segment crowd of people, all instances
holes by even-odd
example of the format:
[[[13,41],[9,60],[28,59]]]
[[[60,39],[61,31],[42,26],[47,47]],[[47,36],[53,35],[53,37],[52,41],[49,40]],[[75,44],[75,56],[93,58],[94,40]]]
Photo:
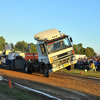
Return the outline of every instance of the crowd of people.
[[[100,56],[91,56],[93,57],[89,56],[91,57],[86,57],[77,59],[77,62],[76,67],[84,69],[82,68],[84,68],[88,70],[92,70],[96,71],[96,70],[100,71]]]

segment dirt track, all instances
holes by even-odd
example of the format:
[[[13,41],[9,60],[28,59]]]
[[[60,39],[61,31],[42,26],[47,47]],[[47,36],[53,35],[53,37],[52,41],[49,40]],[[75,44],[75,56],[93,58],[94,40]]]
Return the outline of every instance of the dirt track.
[[[54,86],[63,88],[68,89],[69,89],[81,92],[87,94],[88,94],[100,97],[100,79],[97,79],[86,77],[83,76],[83,77],[80,75],[75,75],[63,73],[57,72],[53,73],[53,75],[52,76],[48,78],[44,77],[44,75],[42,74],[34,73],[30,74],[32,75],[19,72],[13,71],[12,71],[1,69],[0,68],[0,73],[1,75],[15,78],[23,79],[36,82],[47,84]]]

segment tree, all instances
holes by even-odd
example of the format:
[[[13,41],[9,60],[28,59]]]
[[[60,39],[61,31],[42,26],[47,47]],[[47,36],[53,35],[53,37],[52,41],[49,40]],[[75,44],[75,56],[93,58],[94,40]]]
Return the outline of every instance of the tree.
[[[82,47],[80,50],[80,54],[85,54],[85,51],[86,49]]]
[[[92,56],[93,56],[93,54],[89,48],[87,46],[85,53],[87,57]]]
[[[89,47],[85,48],[82,46],[82,43],[80,43],[76,45],[74,44],[73,46],[76,54],[85,54],[87,56],[92,56],[97,54],[95,53],[93,48]]]
[[[33,53],[37,53],[37,49],[35,44],[31,43],[31,52]]]
[[[80,50],[83,48],[82,43],[80,43],[77,45],[77,49]]]
[[[80,43],[77,45],[74,44],[73,46],[76,54],[85,54],[85,48],[83,48],[82,43]]]
[[[5,40],[2,35],[0,38],[0,50],[4,49],[5,45]]]
[[[74,44],[73,46],[76,54],[80,54],[80,50],[78,50],[77,45]]]
[[[93,48],[89,47],[86,48],[89,48],[93,55],[96,55],[96,53],[95,53]]]
[[[20,41],[18,42],[17,42],[15,46],[15,50],[25,52],[36,53],[37,52],[36,45],[32,43],[28,43],[24,41]]]
[[[24,52],[28,51],[27,44],[27,43],[23,41],[18,41],[20,42],[17,42],[15,46],[15,50],[21,51]]]
[[[0,45],[1,43],[4,47],[5,43],[5,40],[2,35],[0,38]]]
[[[89,55],[92,56],[97,54],[95,53],[93,48],[89,47],[85,48],[90,50],[89,54],[86,53],[86,55]],[[86,52],[87,52],[87,51],[86,50]]]
[[[0,50],[3,50],[4,48],[4,47],[1,43],[0,45]]]

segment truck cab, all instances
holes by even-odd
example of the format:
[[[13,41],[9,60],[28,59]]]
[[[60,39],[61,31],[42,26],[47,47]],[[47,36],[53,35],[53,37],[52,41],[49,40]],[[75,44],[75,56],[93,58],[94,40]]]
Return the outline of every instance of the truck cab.
[[[36,44],[38,55],[38,61],[40,64],[40,71],[46,75],[44,76],[47,76],[48,77],[50,73],[54,72],[63,68],[67,68],[65,69],[70,70],[74,68],[74,64],[77,62],[75,56],[75,54],[72,43],[72,38],[67,35],[66,35],[55,29],[52,29],[48,30],[38,33],[34,35],[34,39],[37,40],[37,44]]]

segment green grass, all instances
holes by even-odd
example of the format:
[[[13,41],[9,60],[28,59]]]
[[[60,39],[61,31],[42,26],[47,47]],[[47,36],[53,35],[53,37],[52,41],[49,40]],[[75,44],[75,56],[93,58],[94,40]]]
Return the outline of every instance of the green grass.
[[[30,96],[29,93],[23,90],[21,90],[10,88],[5,85],[0,83],[0,92],[4,94],[7,98],[14,98],[16,100],[36,100],[36,99]]]
[[[89,71],[85,72],[85,70],[78,69],[74,69],[69,71],[65,69],[63,69],[58,71],[65,73],[77,74],[81,75],[81,71],[82,71],[82,75],[90,76],[95,77],[99,77],[100,79],[100,71],[95,71],[97,72],[93,71]]]

